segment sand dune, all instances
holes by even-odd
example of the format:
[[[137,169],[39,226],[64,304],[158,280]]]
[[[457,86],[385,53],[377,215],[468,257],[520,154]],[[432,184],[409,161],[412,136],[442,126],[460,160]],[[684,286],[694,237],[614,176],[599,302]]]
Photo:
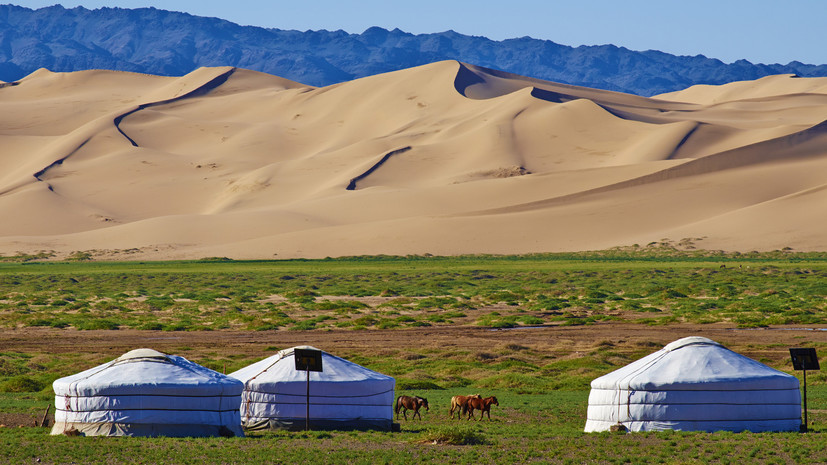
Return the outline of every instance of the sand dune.
[[[0,255],[49,250],[59,254],[95,250],[101,258],[160,259],[226,256],[234,258],[315,257],[367,254],[410,254],[519,253],[598,249],[693,237],[696,247],[743,251],[791,248],[802,251],[827,249],[823,232],[827,218],[827,79],[778,76],[720,86],[699,86],[650,98],[540,81],[449,60],[318,89],[250,70],[205,67],[181,78],[106,71],[55,73],[42,69],[17,82],[0,85],[0,216]]]

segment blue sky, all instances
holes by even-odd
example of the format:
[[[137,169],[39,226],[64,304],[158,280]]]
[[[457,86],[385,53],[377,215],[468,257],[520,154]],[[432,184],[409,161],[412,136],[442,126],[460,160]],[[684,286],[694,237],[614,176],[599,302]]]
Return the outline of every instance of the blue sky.
[[[451,29],[463,34],[483,36],[496,40],[527,36],[573,46],[613,44],[635,50],[655,49],[678,55],[705,55],[728,63],[743,58],[755,63],[787,63],[794,60],[812,64],[827,64],[827,0],[566,0],[478,0],[474,1],[412,0],[397,2],[390,0],[172,0],[154,1],[124,0],[64,2],[35,0],[9,2],[30,8],[38,8],[58,3],[67,8],[82,6],[91,9],[102,7],[140,8],[150,6],[202,16],[219,17],[239,24],[286,29],[309,30],[326,29],[360,33],[372,25],[414,33],[440,32]]]

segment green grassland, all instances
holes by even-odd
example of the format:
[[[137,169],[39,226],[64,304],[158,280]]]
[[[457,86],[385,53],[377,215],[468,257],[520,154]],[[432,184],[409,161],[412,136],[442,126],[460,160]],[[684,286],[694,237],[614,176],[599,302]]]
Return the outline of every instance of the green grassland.
[[[827,321],[827,254],[772,253],[728,254],[655,248],[522,256],[422,257],[356,257],[337,259],[238,262],[219,258],[185,262],[46,262],[23,256],[0,259],[0,328],[52,327],[65,330],[244,331],[344,330],[357,338],[364,330],[451,326],[498,328],[625,323],[651,325],[728,323],[745,329],[775,325],[824,325]],[[607,341],[597,341],[584,353],[568,347],[554,353],[513,343],[478,352],[429,347],[390,348],[381,352],[336,354],[397,378],[398,394],[411,392],[428,397],[433,408],[419,421],[402,421],[401,433],[349,432],[268,433],[247,438],[171,439],[51,437],[44,428],[0,428],[0,462],[5,463],[182,463],[247,463],[267,457],[274,463],[758,463],[823,463],[826,456],[827,378],[819,372],[808,375],[811,433],[699,433],[583,434],[589,381],[660,348],[646,344],[620,348]],[[37,351],[0,352],[0,412],[39,413],[52,401],[50,381],[112,359],[82,350],[53,353],[46,347]],[[502,406],[492,408],[493,422],[449,421],[447,407],[451,395],[478,392],[497,395]],[[227,354],[218,349],[187,358],[211,368],[232,371],[256,360],[246,356]],[[782,359],[760,360],[789,372]],[[824,343],[803,341],[823,351]]]
[[[385,329],[462,323],[494,327],[553,324],[580,325],[603,321],[631,321],[647,324],[732,322],[741,327],[793,324],[824,324],[827,320],[827,256],[816,254],[695,255],[653,256],[643,253],[596,253],[510,257],[359,257],[346,259],[245,262],[221,261],[140,263],[108,262],[84,263],[0,263],[0,327],[41,326],[82,329],[233,330]]]
[[[304,464],[337,463],[369,464],[466,463],[530,463],[687,464],[812,464],[823,463],[827,453],[827,427],[827,389],[819,387],[810,390],[810,418],[815,425],[809,433],[731,433],[663,432],[623,434],[582,432],[588,393],[584,391],[551,391],[540,394],[518,394],[510,390],[493,390],[485,393],[498,396],[501,405],[492,407],[492,421],[450,420],[447,408],[450,396],[458,392],[449,390],[415,391],[428,398],[432,408],[420,420],[401,420],[401,433],[341,431],[279,432],[257,434],[244,438],[122,438],[49,436],[47,428],[0,428],[0,463],[77,463],[102,464],[125,463],[145,464],[168,463],[192,464],[213,463],[287,463]],[[0,407],[41,412],[42,402],[1,397]]]

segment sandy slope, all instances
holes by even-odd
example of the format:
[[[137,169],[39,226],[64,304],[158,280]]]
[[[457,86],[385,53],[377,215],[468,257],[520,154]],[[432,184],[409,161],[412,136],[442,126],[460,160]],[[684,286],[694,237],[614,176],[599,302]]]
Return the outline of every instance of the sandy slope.
[[[366,254],[514,253],[596,249],[668,239],[694,238],[698,247],[734,250],[826,250],[827,215],[827,80],[777,76],[715,87],[699,86],[651,99],[524,78],[455,62],[441,62],[317,89],[269,75],[234,68],[206,68],[178,78],[105,71],[58,73],[40,70],[18,82],[0,86],[0,255],[18,252],[104,250],[113,258],[195,258],[221,255],[235,258],[314,257]]]

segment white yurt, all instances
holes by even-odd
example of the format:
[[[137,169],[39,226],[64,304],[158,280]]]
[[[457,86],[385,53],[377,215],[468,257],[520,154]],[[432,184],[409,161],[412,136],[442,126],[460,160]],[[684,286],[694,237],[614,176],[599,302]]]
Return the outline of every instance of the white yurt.
[[[173,436],[177,437],[224,436],[243,436],[239,415],[239,409],[243,385],[240,381],[174,355],[169,355],[150,349],[135,349],[110,362],[73,375],[56,380],[53,384],[55,395],[55,423],[51,434],[62,434],[74,430],[84,435],[123,436]]]
[[[702,337],[688,337],[673,342],[656,352],[592,381],[585,428],[585,432],[608,431],[614,425],[621,424],[630,431],[672,430],[695,431],[798,431],[801,423],[801,402],[798,379],[728,349],[716,342]]]
[[[391,430],[393,423],[393,410],[395,379],[322,351],[322,372],[309,371],[309,425],[311,429],[364,429]],[[273,429],[304,429],[306,420],[308,385],[306,371],[295,370],[294,349],[318,350],[308,345],[283,350],[272,356],[230,374],[244,383],[241,406],[241,421],[244,428],[250,430]]]

